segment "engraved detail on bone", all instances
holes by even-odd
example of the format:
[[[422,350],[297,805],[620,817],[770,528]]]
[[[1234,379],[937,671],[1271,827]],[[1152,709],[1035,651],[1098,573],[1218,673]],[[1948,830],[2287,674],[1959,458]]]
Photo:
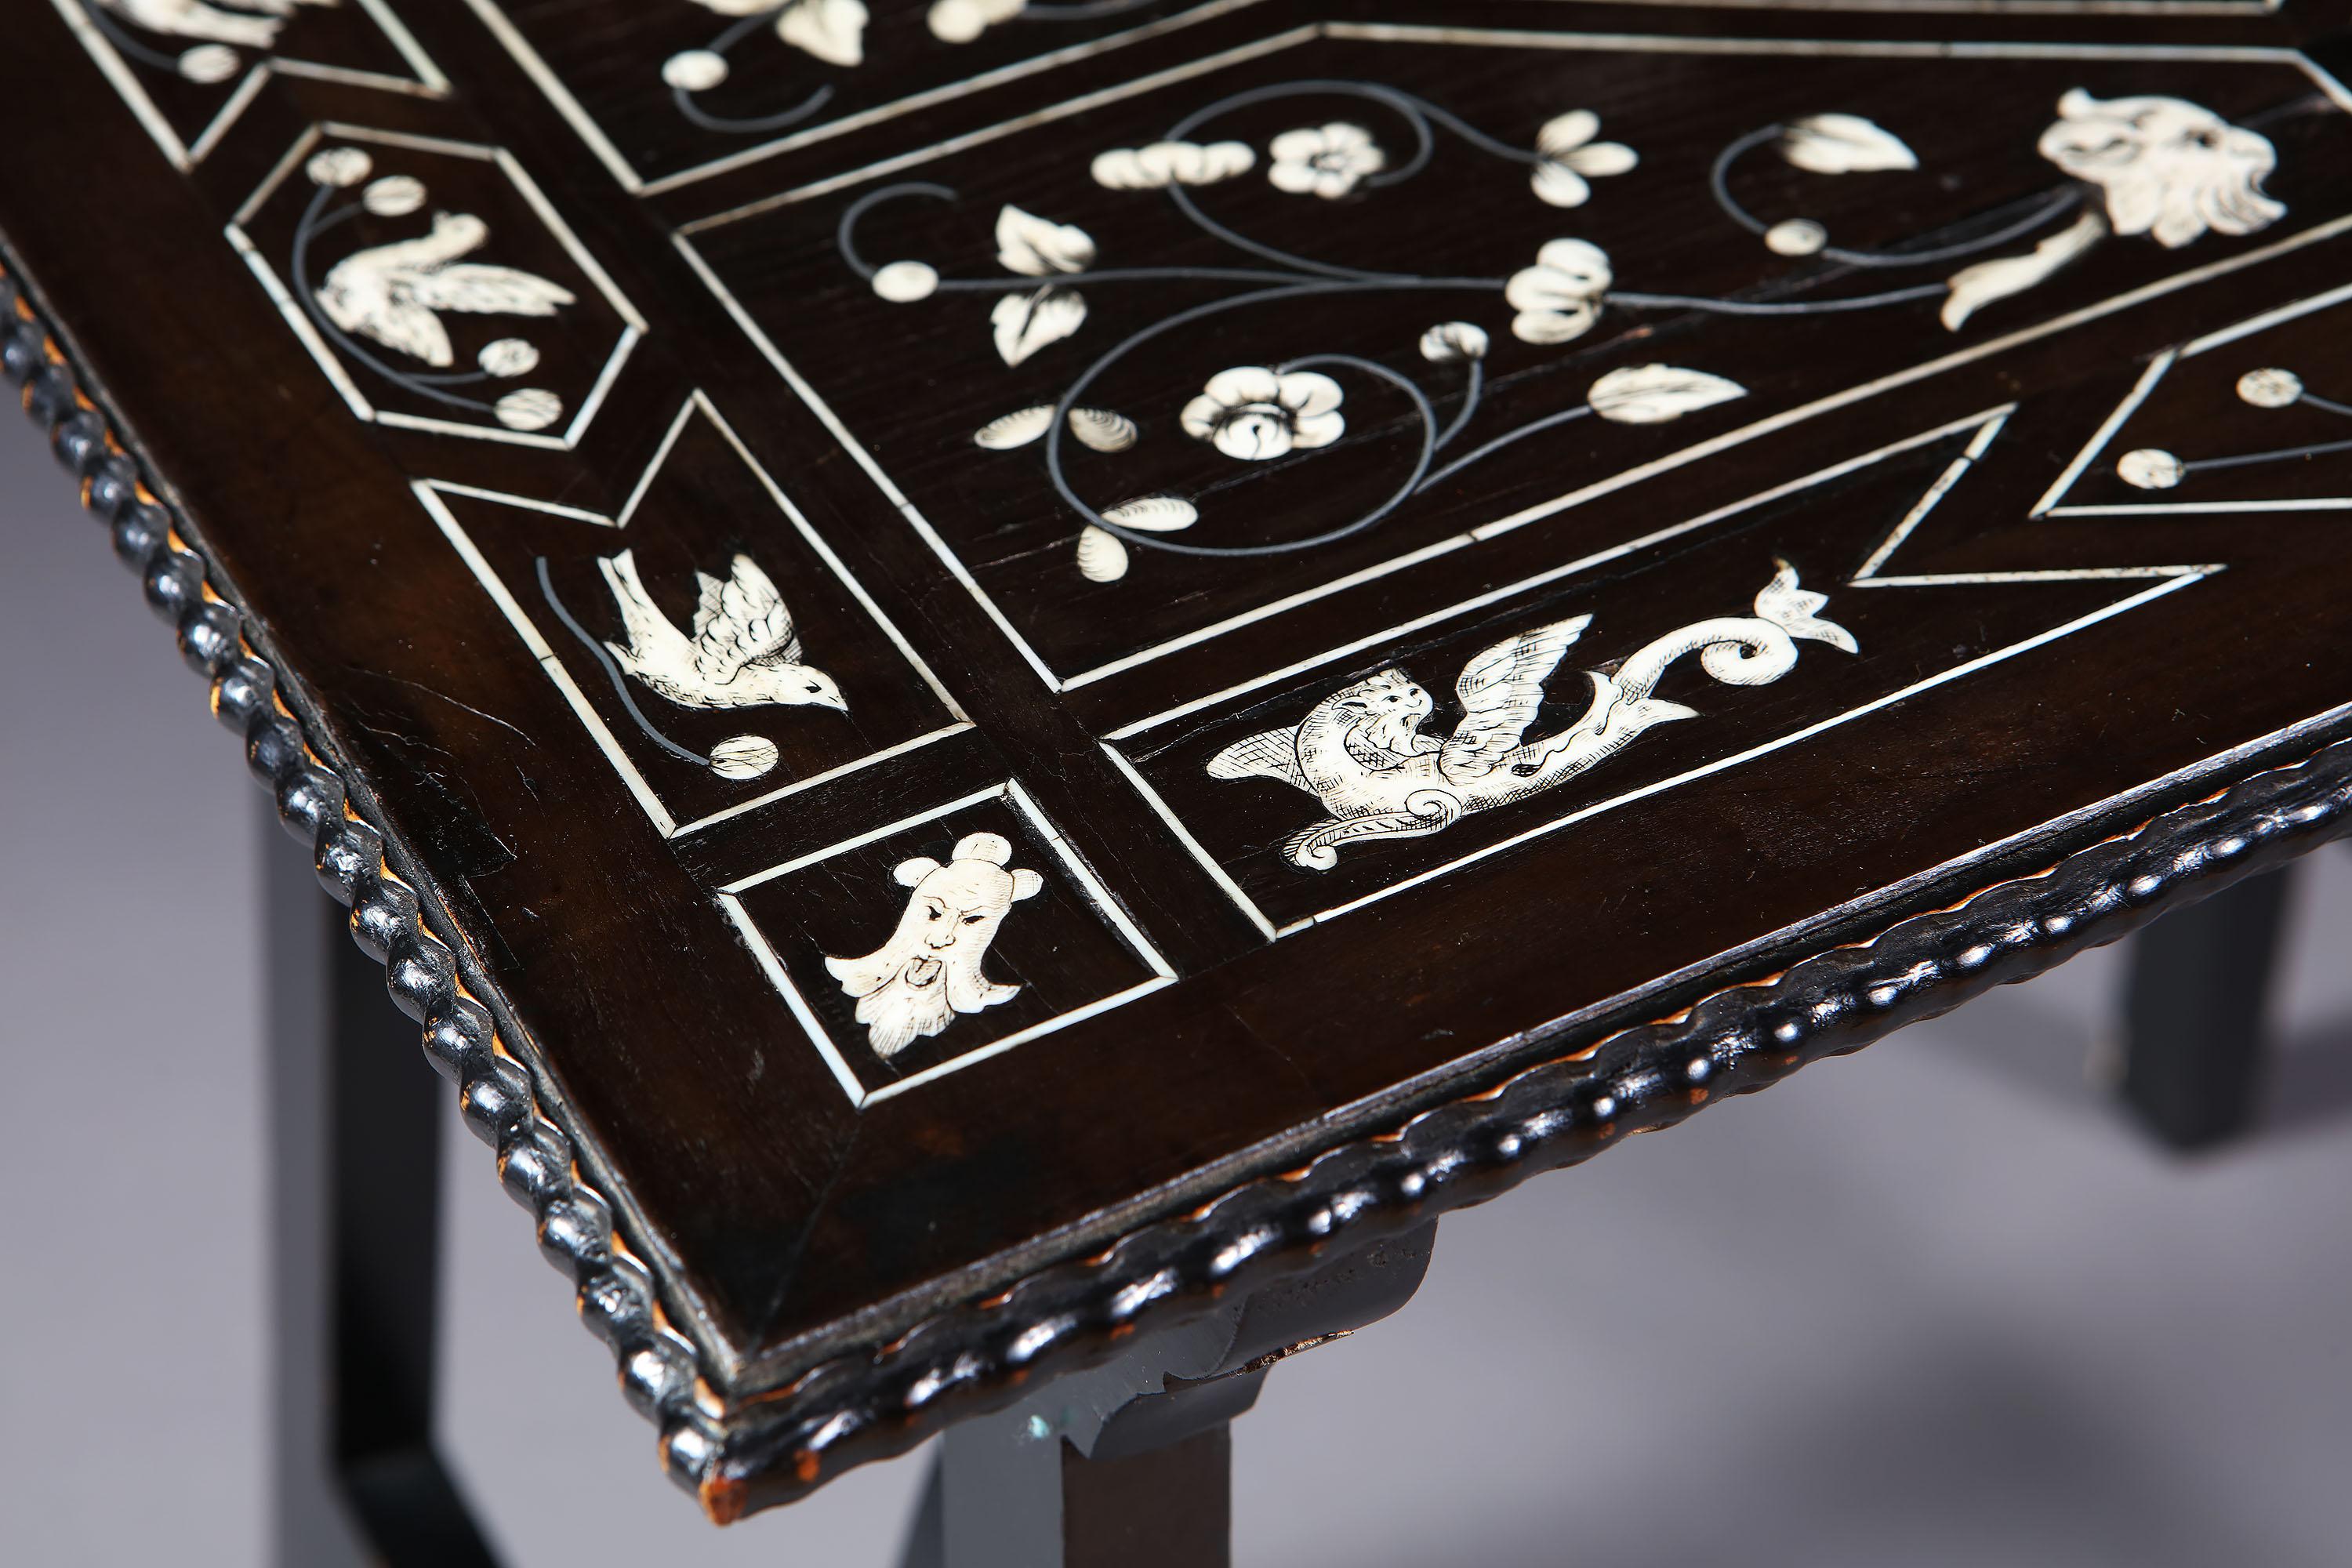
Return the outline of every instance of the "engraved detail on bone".
[[[1434,706],[1429,693],[1401,668],[1391,668],[1331,693],[1292,730],[1267,731],[1224,747],[1205,766],[1214,779],[1273,779],[1316,797],[1329,816],[1291,837],[1284,855],[1302,869],[1330,870],[1341,846],[1360,840],[1424,837],[1448,828],[1462,816],[1540,794],[1612,758],[1655,724],[1697,718],[1697,710],[1652,695],[1657,682],[1675,661],[1695,654],[1706,676],[1729,686],[1757,686],[1777,681],[1797,665],[1800,640],[1816,641],[1855,654],[1859,647],[1848,630],[1819,616],[1828,596],[1801,588],[1794,567],[1776,561],[1776,574],[1756,597],[1753,616],[1703,619],[1660,637],[1632,654],[1612,673],[1587,671],[1593,696],[1583,716],[1554,734],[1529,740],[1525,733],[1544,701],[1546,681],[1593,621],[1587,614],[1541,625],[1484,649],[1463,667],[1454,685],[1464,717],[1444,741],[1419,732]]]
[[[913,889],[894,931],[884,946],[860,958],[825,957],[825,966],[847,994],[856,998],[856,1021],[866,1026],[869,1046],[887,1061],[919,1037],[936,1037],[958,1017],[1011,1001],[1023,987],[990,981],[982,967],[988,950],[1013,905],[1043,890],[1043,878],[1032,868],[1006,869],[1013,850],[1001,835],[976,832],[959,842],[948,865],[924,856],[904,860],[893,872],[897,883]]]

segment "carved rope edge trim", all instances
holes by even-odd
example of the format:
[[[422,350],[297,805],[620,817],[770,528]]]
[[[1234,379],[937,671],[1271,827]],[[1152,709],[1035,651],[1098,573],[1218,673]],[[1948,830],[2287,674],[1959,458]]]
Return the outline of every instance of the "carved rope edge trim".
[[[184,660],[212,680],[211,706],[223,725],[244,739],[249,770],[272,794],[282,826],[311,848],[315,871],[325,892],[350,908],[352,941],[384,967],[390,999],[423,1028],[423,1051],[436,1070],[456,1086],[464,1124],[496,1151],[503,1187],[533,1215],[542,1256],[574,1282],[581,1318],[615,1353],[622,1390],[631,1405],[658,1426],[664,1464],[675,1480],[698,1494],[719,1452],[720,1428],[705,1398],[698,1348],[667,1321],[649,1269],[614,1232],[611,1204],[581,1176],[569,1138],[539,1110],[530,1069],[505,1048],[489,1011],[466,989],[451,948],[425,929],[417,893],[386,865],[383,835],[354,812],[344,780],[311,749],[278,690],[278,674],[246,637],[243,616],[207,584],[207,564],[176,529],[172,512],[149,489],[33,307],[21,279],[0,265],[0,365],[62,465],[80,479],[82,505],[110,528],[116,555],[140,575],[149,606],[175,629]]]
[[[1842,1054],[2129,931],[2157,912],[2352,831],[2352,741],[2341,741],[1961,899],[1640,1024],[1323,1152],[1297,1169],[1245,1182],[1180,1216],[1143,1224],[1093,1258],[1046,1266],[986,1300],[947,1306],[874,1352],[835,1356],[772,1392],[725,1407],[705,1387],[698,1350],[663,1314],[649,1269],[614,1233],[610,1204],[580,1177],[568,1140],[537,1108],[529,1070],[499,1043],[491,1016],[457,978],[456,955],[420,924],[418,895],[384,865],[383,835],[352,813],[343,781],[310,750],[235,608],[209,589],[203,560],[182,537],[5,269],[0,268],[0,363],[101,521],[192,667],[212,678],[215,712],[246,741],[248,763],[332,896],[352,907],[353,941],[386,966],[390,995],[423,1028],[426,1058],[457,1086],[466,1124],[497,1150],[503,1185],[535,1215],[542,1252],[575,1283],[583,1320],[614,1349],[629,1403],[658,1425],[666,1468],[719,1523],[803,1494],[845,1468],[907,1450],[943,1425],[1013,1399],[1043,1357],[1069,1367],[1107,1352],[1139,1324],[1303,1266],[1343,1234],[1351,1247],[1491,1197],[1534,1173],[1578,1163],[1632,1133],[1671,1125],[1713,1099],[1763,1089],[1811,1060]]]

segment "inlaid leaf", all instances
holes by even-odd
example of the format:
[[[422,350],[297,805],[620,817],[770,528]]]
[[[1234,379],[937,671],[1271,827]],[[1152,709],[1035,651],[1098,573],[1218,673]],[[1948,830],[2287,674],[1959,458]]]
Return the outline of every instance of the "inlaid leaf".
[[[1090,581],[1100,583],[1114,581],[1124,576],[1129,566],[1129,552],[1123,542],[1099,527],[1089,525],[1082,532],[1077,542],[1076,558],[1079,573]]]
[[[1086,231],[1075,226],[1053,223],[1009,204],[1001,208],[995,230],[999,262],[1009,270],[1026,276],[1043,277],[1083,271],[1095,261],[1096,244]]]
[[[1133,447],[1139,438],[1139,429],[1132,420],[1114,411],[1076,407],[1067,415],[1071,430],[1080,442],[1093,450],[1107,453],[1122,452]]]
[[[999,354],[1007,366],[1017,365],[1037,352],[1075,333],[1086,320],[1087,308],[1081,296],[1073,289],[1049,287],[1026,294],[1008,295],[1000,300],[991,313],[994,341]]]
[[[1176,531],[1188,528],[1197,521],[1198,512],[1192,503],[1176,497],[1158,496],[1136,499],[1106,510],[1102,515],[1108,521],[1119,526],[1142,531]]]
[[[1054,405],[1038,405],[1003,416],[980,427],[973,435],[974,444],[990,450],[1009,450],[1027,445],[1043,436],[1051,424],[1054,413]]]
[[[1643,424],[1663,423],[1703,408],[1745,395],[1746,389],[1735,382],[1706,373],[1658,363],[1618,369],[1600,377],[1588,391],[1588,399],[1595,413],[1615,422]]]
[[[1786,162],[1810,172],[1827,174],[1886,170],[1916,170],[1917,158],[1903,141],[1864,117],[1843,113],[1823,113],[1795,121],[1786,128],[1778,146]]]

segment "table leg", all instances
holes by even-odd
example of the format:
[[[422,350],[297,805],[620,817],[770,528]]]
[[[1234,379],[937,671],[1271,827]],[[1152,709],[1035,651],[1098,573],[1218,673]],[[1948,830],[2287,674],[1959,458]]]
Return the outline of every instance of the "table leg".
[[[268,963],[276,1353],[275,1559],[282,1567],[494,1568],[495,1559],[433,1446],[440,1131],[447,1115],[440,1081],[422,1059],[417,1032],[386,996],[383,970],[352,943],[345,912],[325,895],[272,821],[263,867],[270,948]]]
[[[942,1439],[901,1560],[901,1568],[1224,1568],[1230,1562],[1231,1421],[1250,1408],[1271,1365],[1294,1348],[1372,1322],[1404,1305],[1425,1273],[1436,1228],[1433,1222],[1408,1236],[1373,1243],[1206,1317],[1140,1341],[1110,1363],[1049,1383],[1009,1409],[955,1426]]]
[[[2269,994],[2291,871],[2283,869],[2251,878],[2156,921],[2135,937],[2127,987],[2122,1098],[2151,1132],[2177,1149],[2210,1146],[2242,1131],[2250,1117],[2263,1064]]]

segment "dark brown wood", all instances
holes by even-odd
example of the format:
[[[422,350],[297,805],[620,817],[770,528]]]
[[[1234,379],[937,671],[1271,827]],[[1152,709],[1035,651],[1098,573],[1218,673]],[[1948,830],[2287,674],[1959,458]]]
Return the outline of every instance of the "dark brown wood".
[[[1063,1455],[1067,1561],[1073,1564],[1131,1565],[1135,1568],[1219,1568],[1231,1562],[1231,1426],[1220,1425],[1167,1448],[1116,1458],[1086,1459],[1066,1447]]]
[[[692,1],[304,6],[268,47],[172,39],[65,0],[10,18],[16,93],[0,104],[8,366],[358,928],[663,1432],[667,1466],[720,1519],[781,1500],[1216,1298],[1753,1088],[2339,832],[2352,453],[2334,450],[2352,394],[2345,18],[2326,5],[1948,12],[1484,0],[1169,1],[1065,18],[875,2],[855,48],[821,0],[679,64],[733,24]],[[620,667],[630,594],[682,633],[740,554],[774,584],[824,679],[742,707]],[[1319,790],[1284,778],[1321,705],[1363,682],[1370,757],[1442,776],[1441,800],[1360,775]],[[1458,676],[1522,637],[1495,747],[1423,752],[1465,717]],[[999,1001],[903,925],[952,893]],[[952,970],[962,1002],[887,1050],[883,976],[919,1004]],[[699,128],[690,113],[775,113],[833,93],[772,136]]]

